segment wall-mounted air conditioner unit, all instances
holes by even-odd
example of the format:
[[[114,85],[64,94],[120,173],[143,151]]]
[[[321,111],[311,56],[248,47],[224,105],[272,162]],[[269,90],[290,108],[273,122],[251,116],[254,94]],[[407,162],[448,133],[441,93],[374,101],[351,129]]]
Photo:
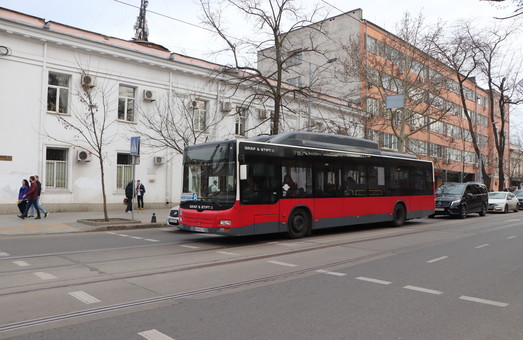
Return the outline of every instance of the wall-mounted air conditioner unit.
[[[155,156],[154,159],[154,164],[158,165],[163,164],[164,164],[165,160],[164,157]]]
[[[88,151],[84,150],[79,150],[77,154],[77,161],[86,162],[90,162],[92,158],[92,153]]]
[[[198,104],[196,100],[189,100],[188,103],[188,109],[193,110],[191,109],[196,109],[197,105]]]
[[[232,109],[232,104],[229,102],[221,102],[221,111],[224,112],[230,112]]]
[[[144,101],[155,101],[156,99],[156,93],[154,91],[148,90],[144,90],[143,93],[143,97]]]
[[[95,77],[88,75],[82,75],[81,78],[81,84],[82,86],[93,87],[95,86]]]

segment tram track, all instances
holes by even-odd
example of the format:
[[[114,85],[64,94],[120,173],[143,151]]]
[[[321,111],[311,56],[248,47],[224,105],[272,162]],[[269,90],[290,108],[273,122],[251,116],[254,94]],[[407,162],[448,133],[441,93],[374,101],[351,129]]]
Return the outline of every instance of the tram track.
[[[445,240],[439,239],[404,246],[400,246],[360,256],[342,259],[318,265],[287,271],[283,273],[262,276],[255,278],[218,285],[177,293],[108,305],[100,307],[57,314],[0,325],[0,333],[47,324],[60,321],[91,316],[149,305],[212,293],[237,289],[260,284],[293,278],[310,274],[318,270],[376,259],[382,257],[432,245]],[[360,243],[426,233],[433,231],[446,231],[450,228],[455,228],[458,222],[444,225],[438,224],[421,228],[396,231],[382,235],[367,235],[358,239],[353,239],[332,243],[325,239],[321,240],[328,243],[304,248],[275,252],[255,256],[191,265],[179,268],[172,268],[160,270],[144,271],[137,273],[124,273],[108,277],[83,280],[76,282],[63,282],[42,287],[36,287],[8,292],[0,293],[0,297],[10,296],[27,293],[36,293],[42,291],[106,282],[136,278],[152,275],[160,275],[206,268],[214,266],[223,266],[245,262],[261,260],[275,257],[316,251],[332,247],[348,246]],[[471,234],[477,234],[491,231],[500,228],[497,223],[490,224]],[[185,251],[185,254],[192,254],[211,250],[209,249]],[[471,235],[470,231],[460,232],[460,237],[466,237]],[[174,242],[173,244],[185,244],[188,242]],[[224,248],[217,246],[214,250]],[[72,255],[78,252],[67,252]]]

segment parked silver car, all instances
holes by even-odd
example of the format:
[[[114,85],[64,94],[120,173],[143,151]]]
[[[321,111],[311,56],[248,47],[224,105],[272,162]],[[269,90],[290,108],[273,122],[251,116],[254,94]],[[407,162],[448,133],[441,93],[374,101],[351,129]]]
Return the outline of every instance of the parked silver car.
[[[166,222],[168,225],[177,226],[179,225],[179,216],[178,212],[179,210],[179,206],[174,206],[176,207],[172,207],[168,214],[167,219],[166,217]]]
[[[506,213],[509,211],[519,212],[519,201],[517,197],[513,193],[509,192],[488,192],[488,212],[502,212]]]

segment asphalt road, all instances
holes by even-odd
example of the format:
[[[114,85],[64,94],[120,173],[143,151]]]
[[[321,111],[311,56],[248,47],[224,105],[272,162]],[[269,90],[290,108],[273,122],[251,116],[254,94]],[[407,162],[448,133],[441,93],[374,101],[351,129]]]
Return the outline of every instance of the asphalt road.
[[[169,228],[125,231],[0,238],[0,248],[4,254],[0,258],[0,338],[27,339],[451,339],[523,339],[523,265],[520,256],[523,250],[523,215],[512,213],[481,217],[471,216],[465,220],[442,218],[415,220],[400,228],[371,226],[323,231],[305,239],[289,240],[282,235],[236,238],[179,232]]]

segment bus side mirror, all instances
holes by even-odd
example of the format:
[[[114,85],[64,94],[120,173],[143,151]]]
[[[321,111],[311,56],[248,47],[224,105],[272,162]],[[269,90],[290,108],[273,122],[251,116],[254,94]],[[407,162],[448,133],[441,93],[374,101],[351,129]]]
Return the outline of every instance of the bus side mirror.
[[[239,166],[239,170],[240,180],[247,180],[247,175],[248,171],[247,166],[246,164],[242,164]]]

